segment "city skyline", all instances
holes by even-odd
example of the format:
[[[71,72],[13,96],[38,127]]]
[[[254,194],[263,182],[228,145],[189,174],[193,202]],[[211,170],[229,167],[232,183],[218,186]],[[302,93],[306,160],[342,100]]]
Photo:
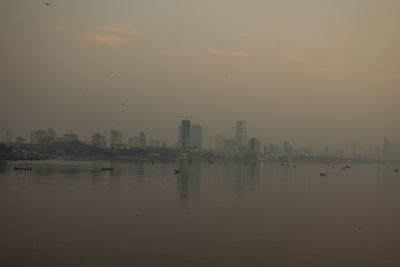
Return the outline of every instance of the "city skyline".
[[[296,145],[287,140],[283,140],[282,143],[267,143],[263,142],[257,137],[253,137],[247,138],[247,121],[243,120],[236,121],[236,128],[234,134],[235,138],[227,138],[220,135],[216,135],[216,142],[214,147],[202,147],[203,127],[197,124],[192,124],[188,118],[181,121],[181,123],[178,128],[177,138],[178,142],[169,144],[165,142],[152,138],[146,140],[146,134],[141,131],[139,135],[133,136],[129,136],[124,139],[121,131],[113,129],[109,131],[109,136],[97,132],[93,133],[89,139],[84,140],[78,134],[69,132],[61,134],[57,140],[78,141],[101,148],[113,147],[122,149],[132,147],[140,147],[138,148],[153,147],[157,148],[165,147],[181,149],[188,151],[193,148],[210,150],[230,156],[237,154],[255,153],[259,159],[260,155],[269,157],[281,155],[282,156],[305,155],[336,156],[341,157],[345,156],[353,158],[368,157],[379,159],[397,157],[399,146],[396,142],[393,142],[386,138],[382,142],[362,150],[358,150],[357,140],[350,140],[347,147],[343,144],[330,147],[325,144],[319,147],[315,147],[315,143],[310,143],[307,145]],[[56,140],[56,131],[51,126],[47,130],[40,128],[31,132],[29,141],[19,136],[13,136],[12,130],[8,129],[5,132],[5,140],[0,140],[5,143],[24,143],[37,144]],[[186,142],[181,138],[182,134],[186,136]],[[185,134],[182,130],[182,125],[185,125]],[[193,137],[192,131],[196,132]],[[246,140],[245,144],[242,142]]]
[[[51,126],[63,132],[74,131],[88,139],[93,132],[107,132],[111,129],[118,129],[127,135],[137,135],[140,131],[150,133],[157,139],[170,143],[176,141],[176,132],[177,116],[188,113],[207,130],[204,134],[204,147],[214,146],[216,133],[232,139],[235,120],[245,118],[249,126],[248,136],[257,136],[265,143],[279,143],[285,140],[301,145],[313,142],[333,146],[357,139],[359,150],[377,144],[386,137],[399,144],[400,132],[398,100],[400,96],[399,54],[397,50],[400,42],[398,31],[400,7],[399,1],[324,1],[317,4],[313,1],[255,1],[249,9],[244,3],[227,1],[178,2],[174,0],[163,3],[143,1],[122,1],[117,4],[102,0],[81,2],[73,1],[56,2],[48,7],[39,2],[25,0],[17,1],[6,0],[0,2],[2,41],[0,45],[1,56],[0,73],[0,122],[3,131],[11,128],[15,135],[25,135],[33,129]],[[97,7],[105,12],[92,12]]]

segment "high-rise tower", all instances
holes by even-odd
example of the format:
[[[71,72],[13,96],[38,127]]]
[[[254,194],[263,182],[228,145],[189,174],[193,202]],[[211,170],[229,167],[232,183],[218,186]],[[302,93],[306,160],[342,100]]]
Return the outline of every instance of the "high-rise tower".
[[[247,144],[247,122],[243,120],[241,121],[237,121],[236,124],[236,134],[235,138],[236,144],[238,147],[240,151],[241,151],[246,148]]]
[[[185,149],[189,149],[191,144],[191,124],[190,120],[182,120],[181,123],[181,148],[187,150]]]

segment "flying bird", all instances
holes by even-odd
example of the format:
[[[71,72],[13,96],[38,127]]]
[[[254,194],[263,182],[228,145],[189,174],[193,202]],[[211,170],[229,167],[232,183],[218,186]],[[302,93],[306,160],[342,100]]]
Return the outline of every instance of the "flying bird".
[[[46,6],[50,6],[52,4],[48,2],[44,2],[44,3]]]
[[[122,102],[121,105],[124,106],[125,104],[126,103]]]

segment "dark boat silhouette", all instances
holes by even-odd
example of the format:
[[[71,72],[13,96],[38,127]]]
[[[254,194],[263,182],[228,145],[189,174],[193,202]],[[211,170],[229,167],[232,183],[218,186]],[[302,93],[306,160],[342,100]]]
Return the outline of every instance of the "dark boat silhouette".
[[[14,170],[32,170],[32,167],[30,166],[16,166],[15,165]]]
[[[114,168],[110,167],[105,167],[101,168],[101,171],[114,171]]]

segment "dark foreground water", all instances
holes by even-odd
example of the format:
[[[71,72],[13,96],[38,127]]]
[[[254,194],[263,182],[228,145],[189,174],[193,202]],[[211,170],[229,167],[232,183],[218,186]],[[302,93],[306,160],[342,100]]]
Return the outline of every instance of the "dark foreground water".
[[[377,165],[354,165],[348,170],[341,170],[339,165],[331,166],[316,164],[297,164],[297,168],[282,166],[276,163],[260,163],[256,166],[246,166],[241,163],[221,164],[196,163],[184,165],[182,174],[174,175],[175,164],[162,164],[116,163],[114,172],[101,172],[99,168],[110,165],[105,162],[44,161],[32,163],[33,171],[13,171],[15,162],[0,162],[0,266],[400,266],[400,175],[393,172],[394,166],[382,166],[378,172]],[[320,177],[319,172],[329,170],[327,177]]]

